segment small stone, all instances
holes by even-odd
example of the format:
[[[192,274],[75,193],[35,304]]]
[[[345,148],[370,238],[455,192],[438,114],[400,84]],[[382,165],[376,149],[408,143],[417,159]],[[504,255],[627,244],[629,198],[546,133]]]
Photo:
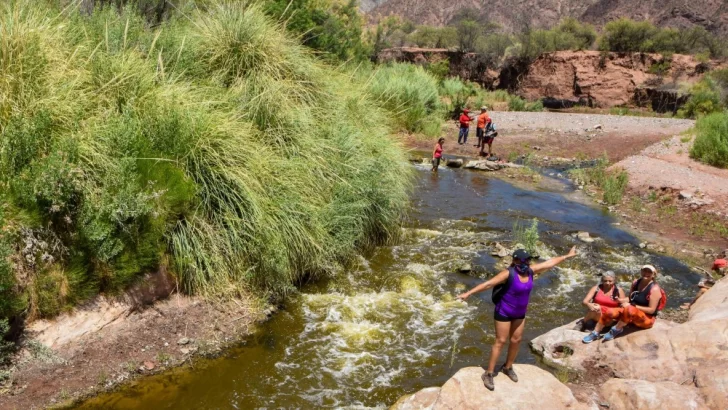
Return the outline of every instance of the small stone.
[[[190,338],[184,337],[182,338],[180,338],[177,342],[178,345],[186,345],[192,342]]]
[[[467,273],[471,271],[472,270],[472,266],[469,264],[465,264],[461,266],[458,269],[460,273]]]
[[[164,344],[165,347],[168,347],[169,345],[168,341],[167,343],[166,341]]]
[[[680,191],[679,195],[679,199],[690,199],[694,196],[693,195],[686,191]]]
[[[504,258],[508,256],[510,254],[509,250],[502,245],[500,243],[496,242],[491,253],[492,256],[496,256],[500,258]]]
[[[155,364],[153,362],[149,361],[145,361],[143,365],[143,369],[149,370],[153,370],[155,368]]]
[[[601,124],[598,124],[594,126],[594,129],[601,129],[599,130],[603,129],[603,126]]]
[[[643,242],[642,241],[639,245],[639,246],[641,249],[645,249],[647,246],[647,244]]]
[[[592,243],[596,240],[593,238],[589,236],[591,235],[587,232],[578,232],[577,234],[577,238],[583,242],[588,243]]]

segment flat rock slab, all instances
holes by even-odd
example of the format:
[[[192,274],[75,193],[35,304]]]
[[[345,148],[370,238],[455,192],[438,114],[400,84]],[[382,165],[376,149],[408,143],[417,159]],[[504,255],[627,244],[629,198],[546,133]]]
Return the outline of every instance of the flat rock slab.
[[[707,408],[704,401],[694,389],[671,382],[661,382],[655,383],[642,380],[628,379],[610,379],[601,388],[601,394],[608,404],[610,410],[698,410]]]
[[[399,400],[390,410],[439,410],[452,409],[473,410],[488,409],[511,410],[541,410],[584,409],[589,407],[577,401],[568,387],[560,382],[550,373],[533,365],[517,365],[513,367],[519,378],[519,383],[514,383],[502,373],[495,377],[495,391],[489,391],[484,387],[481,377],[485,371],[479,367],[470,367],[461,369],[440,388],[427,388]]]

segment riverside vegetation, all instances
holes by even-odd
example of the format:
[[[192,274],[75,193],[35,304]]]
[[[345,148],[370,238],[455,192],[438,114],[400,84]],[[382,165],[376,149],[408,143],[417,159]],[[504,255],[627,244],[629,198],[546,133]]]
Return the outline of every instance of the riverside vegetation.
[[[62,9],[56,3],[19,0],[0,4],[0,317],[17,321],[53,316],[100,293],[117,293],[146,273],[168,264],[184,292],[220,297],[233,297],[251,292],[268,299],[283,296],[306,276],[333,274],[358,250],[390,241],[399,234],[399,223],[406,209],[410,170],[402,149],[390,135],[400,128],[416,129],[435,107],[408,110],[407,90],[384,86],[399,81],[390,73],[352,71],[324,64],[254,4],[210,2],[204,10],[188,7],[152,28],[133,8],[98,7],[88,16],[73,5]],[[436,84],[421,68],[406,68],[399,75],[420,74],[424,82]]]

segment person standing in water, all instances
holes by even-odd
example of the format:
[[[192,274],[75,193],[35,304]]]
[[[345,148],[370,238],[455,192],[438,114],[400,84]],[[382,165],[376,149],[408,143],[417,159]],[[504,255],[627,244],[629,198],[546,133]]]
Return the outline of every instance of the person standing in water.
[[[437,143],[434,148],[433,153],[432,162],[433,168],[432,166],[432,171],[437,172],[441,159],[443,150],[443,146],[445,139],[440,137]]]
[[[496,339],[491,352],[487,371],[483,374],[482,379],[485,387],[493,392],[496,363],[505,344],[510,340],[508,348],[506,361],[499,369],[514,382],[518,382],[518,378],[512,367],[519,349],[525,325],[525,319],[532,289],[534,277],[577,255],[575,247],[572,247],[568,254],[552,258],[542,263],[531,265],[532,257],[525,249],[518,249],[512,254],[513,259],[509,268],[502,271],[489,280],[458,296],[463,301],[473,294],[505,284],[498,289],[494,290],[494,300],[496,304],[494,312]]]

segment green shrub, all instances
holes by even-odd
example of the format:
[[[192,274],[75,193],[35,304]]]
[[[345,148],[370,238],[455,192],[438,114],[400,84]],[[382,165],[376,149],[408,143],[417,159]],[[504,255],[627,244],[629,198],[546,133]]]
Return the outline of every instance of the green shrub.
[[[282,296],[305,276],[331,273],[358,250],[396,238],[406,205],[410,170],[398,145],[391,138],[391,118],[405,118],[396,126],[433,129],[430,119],[441,121],[436,80],[420,68],[391,67],[367,76],[328,67],[263,12],[260,5],[229,2],[207,4],[204,10],[187,10],[152,28],[127,8],[97,8],[88,16],[74,3],[62,14],[44,4],[23,0],[0,3],[0,37],[3,43],[0,65],[0,147],[0,257],[0,318],[16,315],[51,316],[101,291],[114,293],[168,260],[185,291],[228,296],[253,287],[260,295]],[[31,239],[40,245],[23,254],[24,244]]]
[[[721,111],[724,108],[721,100],[721,96],[716,84],[709,76],[694,85],[690,90],[690,97],[683,107],[678,112],[679,116],[687,118],[695,118],[699,116]]]
[[[693,146],[690,151],[690,157],[717,167],[728,168],[728,111],[715,113],[699,118],[696,124],[697,134]]]
[[[604,157],[599,160],[592,167],[575,169],[569,171],[569,175],[578,184],[585,184],[597,186],[603,191],[603,202],[611,205],[619,203],[622,199],[628,184],[628,173],[623,170],[608,170],[609,161],[605,153]]]
[[[377,68],[372,75],[369,83],[368,90],[375,99],[381,102],[384,107],[389,110],[398,127],[409,132],[421,132],[427,128],[426,124],[431,121],[436,121],[442,117],[442,113],[438,91],[437,79],[420,67],[410,64],[400,63]]]
[[[537,245],[539,240],[538,219],[534,218],[531,222],[530,226],[527,226],[519,220],[515,221],[512,229],[515,242],[524,246],[527,251],[533,255],[536,255]]]

